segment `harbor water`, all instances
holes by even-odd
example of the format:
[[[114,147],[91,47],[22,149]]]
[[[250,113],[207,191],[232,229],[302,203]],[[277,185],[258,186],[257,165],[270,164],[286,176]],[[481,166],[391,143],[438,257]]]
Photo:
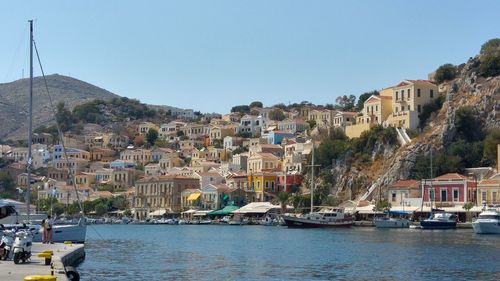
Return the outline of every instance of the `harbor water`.
[[[93,225],[87,230],[86,259],[78,268],[83,280],[500,280],[500,235],[476,235],[470,229],[450,230],[382,229],[368,227],[345,229],[289,229],[285,227],[206,225]]]

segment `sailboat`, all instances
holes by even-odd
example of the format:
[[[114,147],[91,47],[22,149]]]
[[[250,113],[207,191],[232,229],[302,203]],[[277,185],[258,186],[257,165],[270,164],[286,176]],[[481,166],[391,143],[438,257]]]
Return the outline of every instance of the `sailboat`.
[[[312,151],[311,178],[311,208],[309,213],[297,216],[285,215],[281,216],[285,223],[290,228],[318,228],[341,227],[349,227],[354,224],[352,216],[344,211],[344,208],[328,207],[324,207],[314,213],[314,190],[315,186],[314,177],[315,158],[314,151],[315,149],[313,140]]]
[[[40,221],[48,216],[44,214],[32,214],[30,209],[31,207],[31,182],[32,148],[32,132],[33,102],[33,48],[34,44],[33,33],[33,21],[30,19],[30,81],[29,104],[29,119],[28,142],[27,180],[26,207],[26,214],[19,214],[15,205],[9,202],[3,202],[0,206],[1,219],[3,228],[9,228],[8,224],[17,224],[22,223],[24,227],[31,229],[34,233],[33,242],[42,242],[41,225],[33,223],[36,221]],[[77,243],[84,243],[86,236],[86,224],[85,219],[81,218],[77,224],[71,224],[61,225],[57,224],[53,225],[53,242],[62,242],[69,241]],[[66,156],[66,151],[60,128],[56,121],[63,148],[63,152]],[[80,208],[83,213],[80,201]],[[73,177],[73,183],[75,182]]]

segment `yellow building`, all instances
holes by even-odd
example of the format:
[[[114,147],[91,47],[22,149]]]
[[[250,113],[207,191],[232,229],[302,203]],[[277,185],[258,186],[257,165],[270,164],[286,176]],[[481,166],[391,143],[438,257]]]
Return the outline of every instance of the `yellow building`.
[[[392,88],[392,113],[387,120],[387,125],[391,126],[414,129],[418,128],[419,122],[419,114],[423,111],[423,106],[430,103],[434,100],[438,98],[438,86],[427,80],[404,80]]]
[[[252,191],[254,196],[246,199],[250,202],[258,202],[269,201],[272,196],[270,195],[278,190],[278,185],[279,179],[277,173],[271,172],[261,172],[257,173],[252,173],[248,174],[247,179],[247,183],[248,187],[245,189],[248,191]]]
[[[252,153],[252,155],[248,158],[247,163],[247,171],[250,172],[257,173],[255,172],[260,172],[264,170],[278,170],[281,168],[281,164],[280,159],[276,156],[270,153],[259,152],[257,153]]]
[[[157,132],[159,131],[159,127],[155,124],[150,122],[143,122],[139,124],[138,128],[138,132],[140,135],[144,135],[148,133],[149,129],[153,129],[157,131]]]
[[[358,137],[365,131],[369,130],[373,126],[378,124],[382,124],[388,117],[392,112],[392,96],[388,94],[392,88],[388,88],[381,91],[380,95],[373,95],[368,98],[364,103],[363,109],[356,118],[356,124],[354,125],[346,126],[346,134],[349,138],[353,138]]]
[[[95,173],[91,173],[81,172],[76,174],[75,177],[75,182],[77,187],[80,188],[90,188],[93,183],[94,185],[95,181]]]
[[[500,179],[496,179],[495,178],[491,179],[486,179],[479,182],[478,187],[478,201],[480,204],[495,205],[500,203]]]

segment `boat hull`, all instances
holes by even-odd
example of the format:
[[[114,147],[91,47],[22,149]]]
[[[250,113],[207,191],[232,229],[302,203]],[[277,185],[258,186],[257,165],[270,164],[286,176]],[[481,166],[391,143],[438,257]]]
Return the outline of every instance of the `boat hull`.
[[[406,219],[376,219],[375,218],[374,223],[377,228],[409,228],[410,224],[410,221]]]
[[[282,216],[283,220],[284,220],[287,227],[292,228],[342,228],[351,227],[355,223],[351,220],[342,220],[331,222],[319,221],[315,221],[307,219],[296,217],[286,216]]]
[[[484,222],[478,222],[476,221],[472,223],[472,224],[474,232],[478,234],[500,234],[500,222],[496,221]]]
[[[87,226],[84,224],[79,224],[77,225],[54,225],[53,230],[53,242],[61,242],[70,241],[74,243],[85,243],[86,231]],[[38,230],[33,239],[34,242],[42,242],[42,233]]]
[[[456,227],[456,222],[452,222],[436,221],[424,221],[426,220],[420,222],[421,226],[424,229],[455,229]]]

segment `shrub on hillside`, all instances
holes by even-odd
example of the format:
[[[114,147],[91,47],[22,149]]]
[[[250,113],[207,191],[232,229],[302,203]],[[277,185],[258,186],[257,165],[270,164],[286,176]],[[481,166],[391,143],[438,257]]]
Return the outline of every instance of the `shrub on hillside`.
[[[444,64],[437,69],[435,75],[435,80],[437,83],[441,83],[445,81],[448,81],[452,80],[456,77],[457,71],[456,67],[454,65],[450,64]]]
[[[480,59],[479,72],[481,76],[486,77],[492,77],[500,75],[500,38],[496,38],[488,41],[482,45],[481,50],[481,55]]]
[[[419,115],[419,126],[420,128],[424,128],[427,121],[433,113],[441,109],[444,102],[445,97],[444,96],[440,96],[432,102],[427,104],[423,106],[422,111]]]

